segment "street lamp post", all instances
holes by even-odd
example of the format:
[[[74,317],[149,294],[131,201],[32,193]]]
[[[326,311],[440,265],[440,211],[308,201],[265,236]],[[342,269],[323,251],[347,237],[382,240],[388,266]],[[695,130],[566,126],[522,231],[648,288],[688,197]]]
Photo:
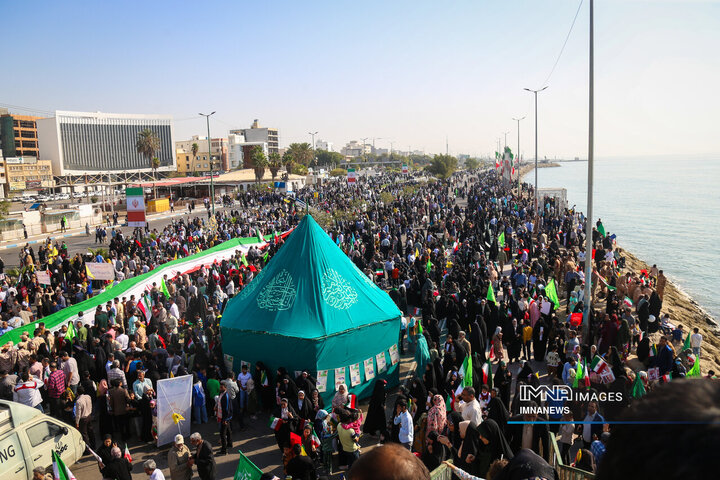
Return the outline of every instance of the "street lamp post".
[[[593,0],[590,0],[589,7],[589,124],[588,147],[588,179],[585,254],[585,284],[584,301],[583,324],[583,340],[587,341],[588,337],[590,317],[589,314],[592,307],[592,253],[593,243],[592,239],[593,199],[594,153],[594,9]]]
[[[538,203],[539,198],[538,189],[538,141],[537,102],[537,94],[543,91],[548,88],[548,85],[538,90],[536,90],[525,88],[524,90],[528,91],[534,94],[535,110],[535,217],[539,216],[538,215]]]
[[[366,154],[365,152],[366,140],[370,138],[371,137],[360,138],[363,142],[363,147],[362,156],[366,163],[367,160]]]
[[[208,153],[210,161],[210,190],[212,214],[215,215],[214,191],[213,170],[213,166],[211,146],[211,141],[209,123],[209,117],[216,113],[215,110],[209,114],[198,113],[206,118],[207,126]]]
[[[523,118],[513,118],[513,120],[517,122],[517,150],[515,155],[516,161],[517,164],[519,162],[520,140],[520,121],[526,118],[526,116],[521,117]],[[519,170],[518,172],[518,183],[517,181],[518,189],[518,195],[520,195],[520,179]]]
[[[503,132],[504,138],[504,147],[507,147],[507,136],[510,132],[508,130],[507,132]]]
[[[308,132],[309,136],[310,134],[312,138],[312,146],[314,152],[316,148],[315,145],[315,135],[319,134],[318,133],[317,131],[315,132]]]

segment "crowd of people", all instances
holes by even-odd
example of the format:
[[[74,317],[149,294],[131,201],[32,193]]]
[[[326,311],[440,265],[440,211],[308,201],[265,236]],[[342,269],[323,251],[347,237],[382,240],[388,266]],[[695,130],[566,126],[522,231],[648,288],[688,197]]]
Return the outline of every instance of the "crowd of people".
[[[450,460],[458,478],[502,478],[517,455],[545,469],[550,461],[552,432],[564,461],[588,472],[596,471],[614,431],[603,422],[618,419],[633,400],[662,384],[685,376],[698,376],[702,339],[661,313],[666,278],[661,270],[626,271],[622,253],[599,220],[593,231],[593,308],[585,312],[585,216],[549,197],[542,200],[536,217],[533,191],[527,184],[520,194],[491,171],[458,173],[441,182],[390,174],[364,179],[362,186],[336,182],[297,191],[296,198],[310,204],[332,239],[371,280],[386,289],[403,314],[403,329],[398,333],[400,352],[414,354],[416,372],[389,405],[386,384],[378,378],[365,413],[356,405],[346,386],[341,384],[329,405],[324,404],[311,371],[291,376],[286,369],[268,370],[261,359],[237,372],[224,362],[219,321],[228,299],[242,291],[284,243],[276,237],[263,252],[257,248],[187,274],[162,279],[167,291],[155,284],[138,298],[121,296],[53,332],[41,324],[15,344],[5,343],[0,354],[0,397],[46,411],[78,428],[89,448],[98,452],[103,478],[130,478],[131,465],[123,452],[128,441],[152,442],[156,437],[156,392],[158,379],[192,374],[192,421],[200,425],[211,419],[219,424],[218,450],[195,432],[190,449],[179,435],[167,455],[171,479],[191,479],[194,465],[201,479],[215,478],[215,456],[229,453],[238,430],[268,412],[275,421],[275,437],[286,475],[299,479],[315,479],[319,472],[331,473],[336,452],[340,468],[351,468],[360,456],[362,435],[377,438],[377,443],[397,444],[416,455],[429,472]],[[287,231],[299,223],[304,211],[279,194],[256,191],[238,194],[229,210],[206,216],[174,220],[162,229],[109,230],[106,252],[68,257],[66,244],[42,244],[36,254],[28,244],[21,254],[23,273],[17,281],[4,280],[0,297],[3,320],[1,334],[88,299],[111,285],[88,278],[88,262],[112,262],[117,282],[143,274],[168,261],[196,253],[232,238]],[[520,401],[521,386],[541,383],[594,392],[615,392],[617,401],[580,401],[534,398]],[[142,467],[153,479],[165,478],[152,460]],[[548,418],[527,411],[546,405],[557,407]],[[49,272],[50,285],[39,284],[37,271]]]

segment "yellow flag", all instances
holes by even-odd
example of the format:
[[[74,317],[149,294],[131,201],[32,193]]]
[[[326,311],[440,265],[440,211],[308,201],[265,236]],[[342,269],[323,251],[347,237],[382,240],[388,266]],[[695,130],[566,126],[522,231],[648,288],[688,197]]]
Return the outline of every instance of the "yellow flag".
[[[173,413],[172,416],[172,418],[175,424],[177,424],[181,421],[185,420],[183,416],[177,413]]]
[[[86,275],[88,279],[95,279],[94,275],[91,272],[88,266],[86,264]]]
[[[415,252],[415,256],[416,258],[420,256],[418,249],[416,248]]]

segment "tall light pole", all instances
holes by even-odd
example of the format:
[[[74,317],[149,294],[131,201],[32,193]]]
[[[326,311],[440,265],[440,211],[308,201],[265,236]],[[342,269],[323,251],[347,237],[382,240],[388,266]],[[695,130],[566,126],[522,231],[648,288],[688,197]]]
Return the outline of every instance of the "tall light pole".
[[[215,206],[214,199],[215,201],[214,193],[213,170],[213,166],[211,146],[211,141],[209,123],[209,117],[216,113],[214,110],[212,113],[208,114],[199,113],[199,115],[204,116],[207,122],[207,130],[208,152],[210,160],[210,177],[211,203],[213,217],[215,214]]]
[[[366,140],[367,140],[371,137],[360,138],[363,142],[363,150],[362,152],[363,158],[366,162],[367,158],[365,152]]]
[[[312,146],[314,152],[315,150],[315,135],[319,134],[318,133],[317,131],[315,132],[308,132],[309,136],[310,134],[312,138]]]
[[[521,117],[523,118],[513,118],[513,120],[517,122],[517,150],[515,155],[516,161],[517,164],[519,162],[520,140],[520,121],[526,118],[526,116]],[[518,172],[518,179],[517,183],[518,187],[518,195],[520,195],[520,179],[519,170]]]
[[[536,90],[525,88],[524,90],[528,91],[534,94],[535,108],[535,216],[537,219],[538,213],[538,203],[539,198],[538,189],[538,137],[537,104],[537,94],[543,91],[548,88],[548,85],[538,90]]]
[[[508,130],[507,132],[503,132],[504,138],[504,147],[507,147],[507,136],[510,132]]]
[[[583,340],[587,341],[589,332],[590,310],[592,306],[592,253],[593,243],[592,239],[593,225],[593,193],[594,159],[594,9],[593,0],[590,0],[589,5],[589,124],[588,147],[588,176],[586,229],[585,252],[585,284],[584,301],[583,324]]]

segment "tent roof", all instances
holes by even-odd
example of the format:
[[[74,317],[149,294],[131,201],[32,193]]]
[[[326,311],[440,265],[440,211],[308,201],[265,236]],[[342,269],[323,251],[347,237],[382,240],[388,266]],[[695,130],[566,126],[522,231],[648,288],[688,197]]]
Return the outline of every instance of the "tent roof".
[[[364,326],[398,318],[401,313],[391,298],[356,267],[310,215],[306,215],[281,248],[268,264],[249,285],[228,303],[221,322],[222,329],[235,329],[311,339],[329,336]]]

